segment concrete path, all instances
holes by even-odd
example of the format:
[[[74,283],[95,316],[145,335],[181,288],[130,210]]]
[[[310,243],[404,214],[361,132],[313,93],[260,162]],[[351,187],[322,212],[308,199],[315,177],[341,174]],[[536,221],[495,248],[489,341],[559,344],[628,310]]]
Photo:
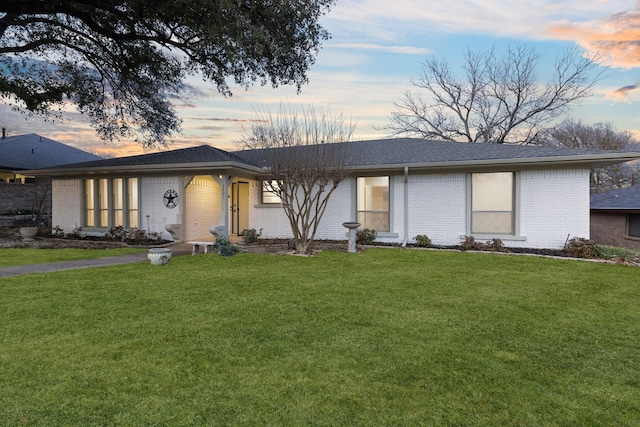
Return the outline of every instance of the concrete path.
[[[24,265],[4,267],[0,268],[0,278],[36,273],[46,273],[60,271],[126,264],[140,262],[147,262],[147,251],[139,253],[90,259],[40,264]],[[190,254],[192,249],[191,245],[183,244],[175,244],[168,247],[172,249],[172,257],[181,255]]]

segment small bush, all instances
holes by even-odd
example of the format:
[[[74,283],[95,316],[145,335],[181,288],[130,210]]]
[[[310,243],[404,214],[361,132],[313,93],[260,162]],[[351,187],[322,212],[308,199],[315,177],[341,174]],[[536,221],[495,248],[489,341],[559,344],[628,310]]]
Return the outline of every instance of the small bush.
[[[372,229],[365,228],[356,232],[356,243],[360,245],[372,245],[377,237],[377,231]]]
[[[427,248],[432,247],[432,242],[430,238],[426,235],[416,235],[414,239],[415,239],[416,243],[414,244],[418,247],[423,247]]]
[[[507,250],[502,240],[498,238],[494,238],[486,242],[484,246],[486,250],[494,252],[506,252]]]
[[[63,238],[65,235],[64,230],[59,226],[53,226],[51,230],[51,235],[54,237],[59,238]]]
[[[461,244],[461,249],[466,251],[469,250],[473,250],[477,251],[484,250],[485,248],[485,244],[481,242],[476,241],[474,237],[472,236],[466,236],[464,241]]]
[[[127,230],[125,230],[123,226],[117,226],[109,229],[109,231],[107,232],[105,237],[111,240],[118,241],[122,241],[126,240],[127,236]]]
[[[218,252],[219,256],[232,256],[239,252],[239,247],[232,245],[230,241],[227,238],[221,237],[217,238],[213,246],[214,251]]]
[[[570,256],[578,258],[584,258],[591,259],[600,257],[600,251],[597,245],[592,241],[588,239],[575,237],[569,240],[566,244],[564,249]]]
[[[254,243],[258,241],[260,236],[261,236],[262,228],[258,233],[255,229],[251,228],[253,229],[246,229],[241,232],[241,235],[244,243],[249,244],[250,244]]]

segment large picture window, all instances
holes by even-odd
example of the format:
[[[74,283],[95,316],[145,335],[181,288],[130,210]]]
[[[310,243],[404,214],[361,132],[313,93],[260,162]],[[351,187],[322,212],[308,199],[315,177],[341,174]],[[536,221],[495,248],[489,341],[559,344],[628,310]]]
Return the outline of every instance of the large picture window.
[[[357,180],[357,217],[362,229],[366,228],[375,230],[379,232],[390,232],[389,178],[388,175],[383,177],[359,177]]]
[[[138,178],[116,178],[114,179],[89,179],[85,180],[85,226],[90,227],[96,227],[109,228],[119,226],[127,228],[134,228],[139,227],[138,188]]]
[[[472,173],[471,184],[471,233],[476,234],[500,234],[511,235],[515,233],[514,196],[514,174],[510,172],[501,172],[497,173]]]

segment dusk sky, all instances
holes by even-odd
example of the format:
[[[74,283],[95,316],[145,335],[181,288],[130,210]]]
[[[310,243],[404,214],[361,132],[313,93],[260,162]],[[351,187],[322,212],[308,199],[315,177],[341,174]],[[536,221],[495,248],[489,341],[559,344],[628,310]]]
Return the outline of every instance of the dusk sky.
[[[386,137],[386,131],[378,129],[389,124],[389,116],[405,90],[410,88],[410,79],[420,77],[423,61],[430,55],[450,60],[452,65],[461,60],[466,50],[487,50],[494,44],[499,51],[503,46],[523,44],[536,48],[542,56],[539,71],[540,80],[545,81],[555,56],[565,49],[575,46],[588,54],[599,53],[605,76],[596,86],[594,95],[572,109],[570,116],[586,123],[611,122],[619,130],[631,130],[640,140],[640,2],[633,0],[571,0],[567,1],[537,0],[501,2],[493,0],[427,1],[405,0],[340,0],[321,21],[332,37],[326,42],[309,74],[309,82],[298,95],[294,87],[253,87],[248,90],[235,86],[233,98],[223,98],[213,87],[197,79],[189,81],[191,90],[176,102],[183,122],[183,133],[175,137],[170,149],[206,144],[234,150],[234,143],[251,124],[255,109],[269,108],[276,110],[280,103],[321,107],[357,120],[354,138],[360,140]],[[27,119],[0,104],[0,125],[7,128],[10,135],[36,133],[85,150],[122,156],[143,153],[142,148],[130,142],[104,144],[74,112],[63,122],[45,122],[37,118]]]

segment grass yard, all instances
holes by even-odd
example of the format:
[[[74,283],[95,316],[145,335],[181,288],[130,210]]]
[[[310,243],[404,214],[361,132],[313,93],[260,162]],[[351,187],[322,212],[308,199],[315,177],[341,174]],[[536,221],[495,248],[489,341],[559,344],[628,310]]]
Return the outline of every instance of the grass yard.
[[[119,255],[123,255],[142,251],[141,249],[131,248],[90,249],[63,248],[57,249],[41,249],[35,248],[31,249],[19,248],[2,248],[0,251],[0,267],[48,263],[52,262],[69,261],[84,259],[91,259]]]
[[[232,257],[209,255],[174,257],[167,266],[154,266],[147,263],[0,279],[0,424],[10,426],[200,426],[205,425],[260,426],[637,426],[640,422],[640,269],[626,266],[518,256],[392,249],[373,249],[357,254],[324,252],[312,258],[242,254]]]

